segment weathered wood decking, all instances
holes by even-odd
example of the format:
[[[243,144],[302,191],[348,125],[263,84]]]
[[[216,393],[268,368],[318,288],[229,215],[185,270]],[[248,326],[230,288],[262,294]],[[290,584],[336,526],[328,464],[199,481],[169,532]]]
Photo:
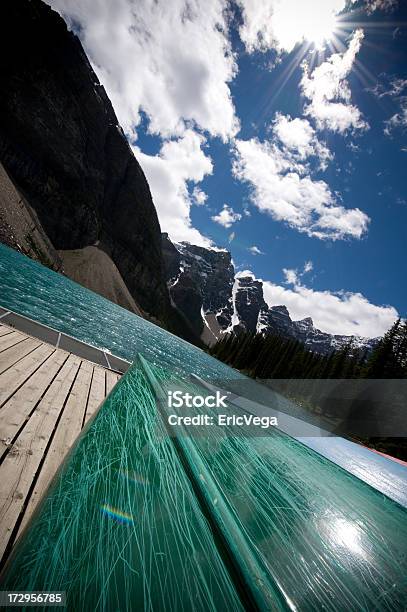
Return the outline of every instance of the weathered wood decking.
[[[3,564],[9,553],[16,538],[24,527],[60,464],[81,430],[116,383],[121,375],[7,326],[0,324],[0,558]]]

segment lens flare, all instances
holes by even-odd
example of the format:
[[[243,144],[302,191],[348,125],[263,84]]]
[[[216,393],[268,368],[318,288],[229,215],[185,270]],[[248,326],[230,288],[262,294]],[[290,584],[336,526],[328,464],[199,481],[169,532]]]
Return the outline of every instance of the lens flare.
[[[115,508],[108,504],[103,504],[101,507],[101,512],[105,515],[121,523],[132,524],[134,521],[132,515],[122,511],[119,509]]]

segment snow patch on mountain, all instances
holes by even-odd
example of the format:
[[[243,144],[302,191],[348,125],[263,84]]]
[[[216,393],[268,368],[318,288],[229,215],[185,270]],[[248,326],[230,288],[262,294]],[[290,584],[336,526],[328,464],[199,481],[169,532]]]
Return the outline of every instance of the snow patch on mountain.
[[[239,280],[236,275],[232,290],[232,306],[233,310],[231,319],[230,324],[224,331],[225,334],[233,332],[234,328],[240,324],[240,321],[236,306],[236,298],[239,287]]]

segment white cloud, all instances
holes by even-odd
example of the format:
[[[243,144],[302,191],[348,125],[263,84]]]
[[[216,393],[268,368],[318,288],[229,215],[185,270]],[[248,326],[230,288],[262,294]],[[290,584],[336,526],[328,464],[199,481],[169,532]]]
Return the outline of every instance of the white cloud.
[[[212,242],[191,226],[190,215],[191,200],[188,191],[187,181],[198,183],[207,175],[212,173],[213,168],[211,159],[201,150],[205,139],[192,130],[188,129],[181,138],[164,142],[158,155],[152,156],[145,154],[137,147],[132,147],[147,177],[161,226],[170,236],[174,240],[179,242],[184,240],[198,245],[209,246]]]
[[[277,112],[273,124],[273,132],[284,147],[290,151],[290,153],[301,160],[305,160],[307,157],[314,156],[319,157],[321,169],[326,169],[328,161],[332,160],[333,156],[325,144],[319,141],[315,131],[307,119],[303,119],[297,118],[293,119],[288,115],[284,115]]]
[[[243,22],[239,31],[240,36],[245,45],[247,51],[265,51],[272,48],[282,51],[290,52],[298,42],[305,40],[315,40],[320,43],[325,36],[329,36],[335,27],[335,15],[345,8],[346,0],[238,0],[242,10]]]
[[[309,260],[305,262],[303,272],[304,274],[312,271],[313,269],[313,262]]]
[[[248,248],[248,250],[254,255],[264,255],[265,253],[260,250],[256,245],[254,245]]]
[[[234,212],[233,208],[224,203],[223,209],[217,214],[211,217],[212,220],[226,228],[230,228],[232,225],[234,223],[242,218],[242,214]]]
[[[245,269],[247,270],[243,270],[239,271],[235,274],[235,278],[250,277],[254,279],[256,278],[253,272],[249,270]]]
[[[341,205],[325,181],[314,181],[306,172],[306,168],[288,156],[273,143],[262,143],[255,138],[247,141],[235,140],[235,160],[233,166],[234,175],[240,180],[248,182],[252,187],[251,200],[260,211],[268,213],[277,221],[283,221],[296,230],[321,239],[342,239],[347,237],[360,238],[366,232],[369,221],[368,216],[359,209],[347,209]]]
[[[199,187],[195,186],[193,190],[192,196],[195,204],[198,206],[203,206],[205,203],[208,197],[206,193],[199,188]]]
[[[401,102],[400,112],[394,114],[394,115],[384,122],[385,124],[384,133],[388,136],[392,135],[393,131],[398,128],[402,128],[403,129],[407,128],[407,98]]]
[[[371,88],[367,88],[367,92],[368,91],[373,94],[379,98],[387,97],[398,97],[402,95],[407,88],[407,80],[396,76],[383,73],[380,77],[375,86]]]
[[[302,271],[300,272],[296,269],[291,269],[283,268],[283,273],[285,277],[285,284],[298,285],[300,284],[300,279],[306,274],[313,270],[313,262],[309,260],[305,262],[304,266]]]
[[[354,153],[360,153],[361,151],[361,147],[353,142],[351,140],[346,146]]]
[[[239,30],[240,37],[245,46],[247,51],[252,52],[256,50],[265,51],[271,48],[279,47],[279,42],[274,32],[273,25],[274,2],[270,1],[254,0],[239,0],[242,11],[243,22]]]
[[[391,136],[396,129],[399,128],[405,129],[407,126],[407,79],[397,77],[393,75],[383,74],[380,81],[378,81],[374,87],[368,90],[380,99],[386,97],[391,98],[393,102],[399,106],[399,111],[395,113],[388,119],[384,123],[384,132],[387,136]]]
[[[391,98],[393,102],[399,106],[399,111],[395,113],[388,119],[384,123],[384,133],[388,136],[392,136],[394,131],[398,128],[402,128],[403,129],[407,127],[407,79],[401,78],[396,76],[383,73],[374,87],[367,89],[370,93],[374,94],[377,98],[381,99],[386,97]]]
[[[298,280],[297,270],[293,269],[289,269],[283,268],[283,273],[285,277],[285,283],[288,284],[297,284]]]
[[[322,331],[333,334],[356,335],[367,337],[377,337],[385,333],[392,324],[399,314],[392,306],[379,306],[371,303],[361,293],[317,291],[308,288],[297,282],[292,277],[291,282],[293,287],[285,287],[274,284],[268,281],[263,281],[264,297],[269,306],[285,304],[288,309],[293,320],[298,320],[311,316],[315,326]]]
[[[305,61],[303,65],[304,72],[301,82],[302,92],[309,102],[305,109],[305,113],[314,118],[319,129],[329,129],[336,132],[343,133],[350,129],[357,129],[364,130],[368,128],[368,124],[363,119],[360,110],[350,102],[351,98],[350,88],[346,78],[351,71],[364,36],[362,30],[358,29],[353,34],[347,50],[343,53],[337,53],[332,55],[324,62],[318,66],[309,75],[309,67]]]
[[[238,125],[228,84],[234,78],[237,68],[228,37],[225,0],[156,0],[82,0],[75,2],[71,0],[47,0],[49,4],[60,12],[72,26],[80,26],[80,38],[93,65],[112,102],[121,124],[128,134],[140,123],[140,111],[144,111],[150,120],[149,130],[166,138],[181,134],[192,121],[202,129],[226,139],[237,131]]]

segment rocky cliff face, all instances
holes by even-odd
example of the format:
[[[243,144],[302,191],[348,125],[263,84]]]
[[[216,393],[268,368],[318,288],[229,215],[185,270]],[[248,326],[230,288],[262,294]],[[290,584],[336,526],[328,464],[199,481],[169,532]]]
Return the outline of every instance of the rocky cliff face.
[[[231,255],[226,251],[208,249],[185,243],[173,244],[166,233],[162,237],[164,258],[166,269],[166,277],[172,300],[189,321],[197,334],[202,335],[205,327],[216,329],[218,336],[221,328],[226,328],[231,316],[232,310],[231,294],[234,281],[234,268],[231,262]],[[205,313],[216,313],[215,319],[210,323],[206,320]],[[219,327],[216,320],[219,319]]]
[[[327,354],[346,345],[352,338],[348,336],[327,334],[314,327],[311,317],[293,322],[285,305],[274,305],[270,307],[264,299],[262,282],[251,275],[236,275],[229,252],[199,247],[185,243],[173,245],[167,234],[163,234],[163,252],[166,265],[166,278],[172,299],[194,328],[208,344],[212,344],[225,333],[239,333],[243,331],[277,334],[303,342],[308,349],[323,354]],[[356,347],[362,349],[371,349],[376,343],[376,339],[354,338],[353,342]]]
[[[233,298],[235,319],[233,327],[236,332],[240,329],[254,333],[258,332],[258,322],[260,313],[264,311],[268,308],[263,296],[262,282],[253,278],[252,276],[241,276],[236,279]]]
[[[2,76],[0,82],[0,159],[15,186],[35,212],[53,247],[58,250],[75,250],[95,245],[112,259],[135,301],[148,316],[162,323],[172,331],[192,340],[193,336],[182,316],[172,307],[166,286],[161,247],[161,232],[147,181],[127,142],[110,102],[91,67],[78,38],[68,30],[63,19],[40,0],[3,0],[0,9],[0,51],[2,59]]]

